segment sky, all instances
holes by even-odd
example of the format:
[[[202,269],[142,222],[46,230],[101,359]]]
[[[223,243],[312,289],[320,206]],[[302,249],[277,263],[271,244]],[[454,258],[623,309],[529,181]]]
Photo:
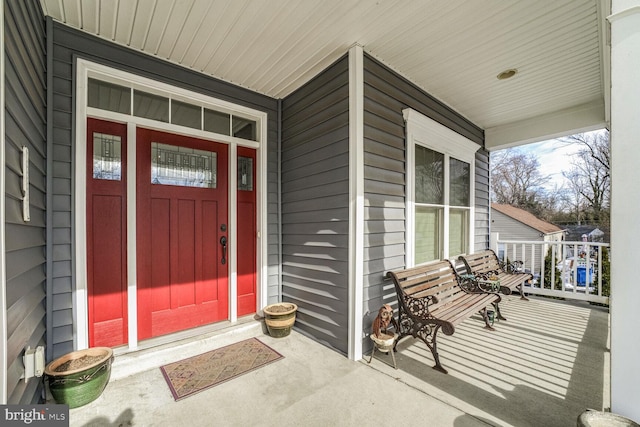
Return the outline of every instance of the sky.
[[[569,144],[556,139],[521,146],[520,149],[526,153],[532,153],[537,156],[540,167],[541,176],[550,176],[550,180],[546,187],[552,190],[556,184],[559,188],[565,183],[565,179],[562,174],[563,171],[568,171],[571,167],[571,158],[580,148],[578,144]]]
[[[558,189],[566,183],[566,179],[562,175],[562,171],[569,171],[571,168],[571,158],[581,147],[579,144],[562,142],[559,138],[522,146],[516,148],[525,153],[531,153],[537,156],[540,167],[541,176],[550,176],[550,180],[545,187],[551,190],[557,185]],[[592,132],[602,132],[600,130]],[[565,188],[569,187],[565,185]]]

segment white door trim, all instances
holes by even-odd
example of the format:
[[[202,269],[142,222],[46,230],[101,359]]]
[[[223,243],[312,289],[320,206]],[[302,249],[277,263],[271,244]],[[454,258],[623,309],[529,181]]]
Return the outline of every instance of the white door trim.
[[[229,235],[229,322],[237,321],[237,300],[230,298],[237,293],[236,268],[237,264],[236,203],[237,176],[236,155],[238,145],[257,149],[257,189],[258,193],[256,214],[258,235],[257,250],[257,284],[256,313],[267,303],[267,217],[266,213],[267,199],[267,113],[200,94],[82,59],[76,59],[76,72],[74,181],[75,185],[73,212],[75,220],[75,262],[73,268],[75,275],[73,309],[74,333],[74,349],[88,348],[88,305],[86,255],[87,244],[86,239],[86,176],[86,122],[89,117],[98,118],[127,124],[127,173],[129,177],[136,177],[136,130],[138,126],[227,144],[229,148],[229,197],[228,201]],[[87,106],[87,83],[89,77],[141,87],[155,92],[190,100],[206,106],[250,118],[258,123],[259,134],[256,142],[137,117],[98,109]],[[124,352],[138,349],[137,327],[136,228],[136,204],[135,179],[129,179],[127,185],[127,250],[128,272],[127,276],[128,300],[128,347]]]

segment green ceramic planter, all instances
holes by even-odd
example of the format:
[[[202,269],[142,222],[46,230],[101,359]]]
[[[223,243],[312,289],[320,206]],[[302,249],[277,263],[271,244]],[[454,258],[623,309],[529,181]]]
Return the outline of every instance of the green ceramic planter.
[[[113,359],[113,352],[111,348],[105,347],[95,347],[66,354],[48,364],[45,371],[51,393],[56,402],[60,404],[67,404],[71,409],[90,403],[101,395],[109,380],[111,372],[111,366]]]
[[[266,306],[263,310],[265,315],[265,321],[270,336],[278,338],[288,336],[295,322],[297,307],[297,305],[293,303],[282,302]]]

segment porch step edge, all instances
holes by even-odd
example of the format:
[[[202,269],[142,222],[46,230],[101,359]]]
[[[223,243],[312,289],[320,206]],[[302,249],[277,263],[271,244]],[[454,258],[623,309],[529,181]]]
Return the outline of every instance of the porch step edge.
[[[243,339],[258,337],[264,334],[262,322],[252,321],[208,333],[140,350],[136,350],[116,356],[112,366],[110,381],[115,381],[183,359],[190,357],[228,345]]]

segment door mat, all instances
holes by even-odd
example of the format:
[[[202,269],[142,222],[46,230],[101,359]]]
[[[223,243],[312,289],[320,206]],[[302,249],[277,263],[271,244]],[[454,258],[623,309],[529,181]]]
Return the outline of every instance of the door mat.
[[[283,356],[256,338],[252,338],[160,367],[175,400],[177,401],[254,370],[283,358]]]

